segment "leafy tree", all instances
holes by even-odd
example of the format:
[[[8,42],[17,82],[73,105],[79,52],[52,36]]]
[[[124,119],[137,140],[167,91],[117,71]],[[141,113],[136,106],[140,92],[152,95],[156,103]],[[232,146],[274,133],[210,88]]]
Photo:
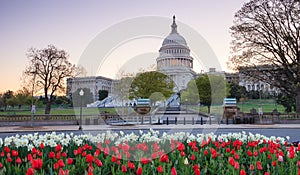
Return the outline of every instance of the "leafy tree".
[[[288,112],[292,112],[293,108],[294,108],[296,107],[295,102],[295,98],[294,98],[282,93],[278,94],[276,101],[279,104],[283,105],[285,107],[285,111]]]
[[[87,106],[85,105],[89,104],[93,102],[93,95],[89,88],[83,88],[84,95],[81,97],[79,94],[81,90],[82,89],[77,89],[76,91],[72,93],[72,98],[73,106],[78,107],[82,104],[82,106]]]
[[[0,94],[0,110],[4,105],[3,95],[1,94]]]
[[[17,106],[18,103],[16,98],[14,96],[8,99],[7,100],[6,102],[9,107],[10,105],[13,109],[16,105]]]
[[[187,85],[187,86],[186,90],[182,91],[181,94],[181,101],[184,102],[185,102],[186,99],[189,104],[198,104],[200,101],[198,89],[197,85],[195,80],[191,80]]]
[[[247,96],[247,92],[245,87],[241,86],[240,86],[236,83],[230,83],[230,96],[228,97],[233,98],[237,98],[235,99],[240,100],[240,98],[245,98]]]
[[[98,95],[98,97],[100,101],[106,98],[107,96],[108,98],[108,91],[106,90],[99,90]]]
[[[259,99],[260,93],[259,95],[260,92],[255,90],[251,90],[247,92],[247,97],[250,99]]]
[[[17,105],[18,105],[19,109],[24,105],[31,105],[31,101],[32,99],[31,94],[27,88],[22,89],[24,90],[19,90],[15,96]],[[33,99],[34,101],[37,99]]]
[[[162,73],[155,71],[152,71],[148,72],[143,72],[136,76],[133,81],[130,88],[130,98],[149,98],[152,103],[159,99],[155,98],[150,98],[152,94],[157,93],[161,93],[165,98],[166,99],[170,97],[173,93],[174,84],[172,80],[166,75]]]
[[[212,104],[222,104],[224,98],[229,95],[229,91],[230,89],[229,85],[225,82],[224,76],[218,75],[217,75],[206,74],[202,75],[196,79],[196,83],[198,90],[200,101],[200,103],[207,106],[208,108],[208,113],[210,113],[210,109]]]
[[[250,2],[244,4],[242,8],[238,11],[236,13],[234,17],[234,24],[231,28],[232,36],[234,38],[232,42],[232,51],[234,54],[230,61],[231,65],[242,73],[246,75],[268,83],[278,88],[283,92],[287,93],[291,97],[295,97],[296,103],[297,113],[300,113],[300,51],[299,47],[300,35],[300,27],[299,23],[300,19],[300,0],[250,0]]]
[[[9,90],[5,92],[2,96],[4,106],[4,110],[7,110],[7,106],[10,105],[8,103],[9,99],[13,98],[14,97],[13,92],[14,91]]]
[[[55,104],[60,105],[69,103],[68,102],[68,98],[67,100],[66,96],[56,96],[55,99]]]
[[[53,98],[55,94],[60,92],[64,92],[65,84],[65,79],[74,75],[75,65],[72,65],[68,60],[68,55],[65,50],[61,50],[50,44],[47,48],[41,49],[37,49],[33,48],[29,50],[27,56],[30,60],[30,64],[26,67],[25,74],[27,76],[34,80],[34,84],[38,89],[42,89],[44,93],[46,106],[45,109],[45,114],[49,114],[51,109],[51,105],[53,101]]]

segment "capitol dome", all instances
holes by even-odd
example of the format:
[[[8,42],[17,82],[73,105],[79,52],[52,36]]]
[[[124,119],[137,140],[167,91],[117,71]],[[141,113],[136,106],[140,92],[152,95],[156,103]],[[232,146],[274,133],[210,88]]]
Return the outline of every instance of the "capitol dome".
[[[177,45],[179,44],[180,45],[187,46],[186,40],[181,35],[177,33],[171,33],[171,34],[167,36],[164,40],[162,45],[164,46],[167,45],[175,45],[173,44]]]
[[[164,39],[162,46],[173,45],[181,45],[187,47],[187,43],[183,36],[180,35],[177,31],[177,25],[175,21],[175,16],[173,16],[173,22],[171,26],[172,29],[170,34]]]

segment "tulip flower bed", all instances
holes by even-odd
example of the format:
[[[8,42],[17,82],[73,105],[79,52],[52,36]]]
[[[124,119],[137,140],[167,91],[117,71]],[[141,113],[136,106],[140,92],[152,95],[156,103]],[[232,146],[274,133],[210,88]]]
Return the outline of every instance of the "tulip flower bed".
[[[0,174],[15,175],[68,175],[128,174],[152,174],[177,175],[193,174],[197,175],[204,174],[230,174],[234,175],[259,174],[265,175],[270,174],[284,174],[293,175],[300,174],[300,146],[287,144],[288,138],[266,137],[258,134],[254,135],[250,133],[246,134],[245,132],[239,133],[216,135],[212,134],[200,134],[194,135],[187,133],[181,132],[170,134],[165,133],[159,134],[160,132],[151,130],[148,133],[130,134],[108,132],[95,135],[84,135],[62,134],[51,133],[42,135],[34,134],[10,137],[5,138],[4,140],[0,139]]]

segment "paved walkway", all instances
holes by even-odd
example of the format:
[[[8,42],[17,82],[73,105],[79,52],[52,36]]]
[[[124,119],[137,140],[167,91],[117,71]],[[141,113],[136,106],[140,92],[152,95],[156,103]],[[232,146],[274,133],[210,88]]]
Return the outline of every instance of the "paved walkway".
[[[216,129],[221,128],[228,129],[226,128],[233,129],[277,129],[275,128],[282,129],[286,129],[291,128],[300,130],[300,124],[271,124],[267,125],[249,124],[238,124],[234,125],[232,124],[228,125],[224,124],[219,125],[215,124],[209,125],[210,124],[201,125],[199,124],[195,125],[187,124],[189,125],[184,125],[180,124],[176,125],[172,124],[173,125],[117,125],[119,126],[113,125],[82,125],[83,131],[95,131],[100,130],[98,131],[114,130],[137,129],[137,130],[142,129],[151,129],[149,128],[156,129],[190,129],[197,128],[210,129],[208,128]],[[67,125],[65,126],[41,126],[29,127],[20,126],[4,127],[0,127],[0,133],[6,133],[4,132],[10,133],[14,132],[18,133],[19,132],[34,131],[38,132],[39,131],[77,131],[79,126],[77,125]]]

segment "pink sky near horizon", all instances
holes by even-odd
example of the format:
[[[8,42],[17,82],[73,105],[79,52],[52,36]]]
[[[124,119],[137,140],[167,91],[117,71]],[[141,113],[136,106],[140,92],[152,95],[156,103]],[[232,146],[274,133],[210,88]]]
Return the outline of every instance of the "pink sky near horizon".
[[[217,56],[222,66],[222,70],[227,70],[226,63],[230,53],[229,45],[231,38],[230,39],[229,27],[233,25],[233,19],[234,13],[242,7],[246,0],[242,0],[226,1],[222,0],[210,1],[202,1],[196,0],[188,1],[172,0],[160,1],[156,0],[152,1],[142,1],[138,0],[126,1],[100,1],[68,0],[64,1],[56,0],[50,1],[28,0],[24,1],[20,0],[0,0],[0,7],[0,66],[0,93],[9,90],[16,91],[21,88],[20,79],[25,68],[28,64],[28,60],[26,56],[28,49],[32,47],[39,48],[45,48],[49,44],[53,44],[59,48],[67,51],[70,56],[70,60],[74,65],[78,62],[83,51],[94,37],[101,32],[111,26],[127,19],[144,16],[160,16],[170,18],[170,25],[172,16],[175,14],[177,19],[193,28],[203,36],[209,44]],[[160,45],[152,51],[158,52]],[[138,49],[143,46],[137,46],[136,49]],[[114,62],[112,66],[116,66]]]

